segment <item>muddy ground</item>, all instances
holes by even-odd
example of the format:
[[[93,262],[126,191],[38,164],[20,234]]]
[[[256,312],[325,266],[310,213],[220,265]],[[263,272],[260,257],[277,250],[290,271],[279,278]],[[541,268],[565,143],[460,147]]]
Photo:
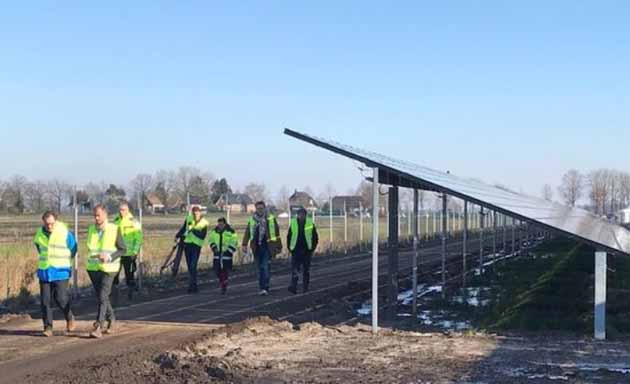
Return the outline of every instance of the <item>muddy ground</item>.
[[[443,302],[431,268],[427,268],[420,291],[418,318],[411,317],[409,310],[409,289],[399,295],[398,315],[393,323],[381,320],[383,327],[376,337],[369,327],[369,280],[370,260],[360,255],[336,259],[336,263],[314,263],[312,289],[308,294],[290,295],[281,285],[268,297],[257,297],[255,275],[248,273],[235,275],[228,296],[221,296],[212,282],[203,283],[200,295],[164,294],[118,308],[119,326],[115,334],[98,341],[86,338],[93,314],[79,310],[79,331],[66,335],[58,326],[54,338],[40,338],[41,321],[27,316],[4,316],[0,321],[0,383],[352,383],[630,383],[630,342],[623,338],[597,343],[586,336],[572,336],[553,332],[491,334],[478,331],[474,320],[492,294],[482,286],[468,288],[465,295],[453,287],[449,288],[449,302]],[[273,276],[276,281],[288,281],[288,270],[279,268]],[[438,260],[439,252],[434,254],[425,249],[426,260]],[[380,291],[381,300],[386,293],[384,284]],[[407,279],[401,279],[401,287],[406,287]],[[400,268],[409,268],[405,260]]]
[[[28,382],[49,383],[112,383],[116,382],[133,383],[555,383],[560,382],[583,383],[630,383],[630,345],[621,343],[601,343],[562,337],[546,338],[541,337],[529,338],[467,333],[425,333],[384,328],[376,337],[366,325],[321,326],[317,323],[292,324],[262,317],[226,326],[197,337],[196,341],[184,343],[178,347],[160,352],[151,349],[96,361],[85,360],[74,363],[68,368],[29,378]]]

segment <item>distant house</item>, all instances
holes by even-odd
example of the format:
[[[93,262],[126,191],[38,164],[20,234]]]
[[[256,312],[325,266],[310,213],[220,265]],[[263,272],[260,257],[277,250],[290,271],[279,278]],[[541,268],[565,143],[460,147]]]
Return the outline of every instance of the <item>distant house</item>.
[[[348,195],[346,196],[337,196],[333,197],[332,202],[332,207],[334,212],[343,212],[345,208],[345,210],[350,213],[358,213],[361,209],[365,209],[366,207],[361,196],[356,196]]]
[[[189,201],[190,203],[190,207],[187,206],[186,202],[181,202],[180,205],[180,211],[182,212],[186,212],[188,208],[192,209],[194,207],[199,207],[204,214],[207,213],[207,206],[203,204],[203,202],[201,198],[193,196],[190,196]]]
[[[253,213],[255,210],[255,205],[253,199],[249,196],[245,194],[237,193],[230,193],[221,196],[215,203],[215,206],[222,211],[233,213]]]
[[[164,203],[162,201],[156,194],[151,193],[145,196],[145,203],[149,212],[153,214],[164,214],[166,211],[166,207]]]
[[[301,207],[305,208],[308,211],[312,213],[318,211],[318,206],[314,198],[306,192],[300,191],[295,190],[293,194],[289,197],[289,203],[291,211],[295,211]]]

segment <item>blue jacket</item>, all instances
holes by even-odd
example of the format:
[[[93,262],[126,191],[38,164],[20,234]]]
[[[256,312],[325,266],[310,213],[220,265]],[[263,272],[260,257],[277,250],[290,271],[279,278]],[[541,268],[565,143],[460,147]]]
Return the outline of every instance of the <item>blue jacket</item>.
[[[72,268],[60,268],[50,267],[44,270],[40,269],[37,270],[37,275],[39,280],[43,282],[50,282],[66,280],[70,279],[72,275]],[[77,252],[77,243],[75,237],[73,233],[69,231],[68,234],[66,244],[67,242],[67,246],[71,251],[73,259]],[[50,233],[43,227],[44,234],[48,237],[50,237]],[[39,254],[39,247],[36,243],[35,245]]]

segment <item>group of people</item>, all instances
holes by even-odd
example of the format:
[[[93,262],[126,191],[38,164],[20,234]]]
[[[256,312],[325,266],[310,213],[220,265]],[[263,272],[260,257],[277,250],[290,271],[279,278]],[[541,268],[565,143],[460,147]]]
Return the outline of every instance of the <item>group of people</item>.
[[[208,233],[209,223],[203,216],[200,208],[195,206],[174,238],[176,242],[181,241],[184,245],[184,252],[189,274],[188,293],[198,293],[197,272],[197,266],[200,254],[206,238],[214,256],[213,261],[213,269],[219,281],[219,286],[223,295],[227,292],[229,273],[232,269],[233,263],[233,257],[238,247],[238,237],[235,231],[224,218],[218,218],[216,227]],[[281,241],[279,225],[275,216],[268,211],[264,202],[260,201],[255,204],[255,212],[247,223],[241,245],[243,254],[247,254],[251,249],[258,271],[259,295],[264,296],[268,295],[270,291],[270,262],[273,257],[282,251],[283,246]],[[310,263],[311,257],[318,244],[318,235],[312,218],[308,217],[307,212],[303,207],[297,211],[297,216],[290,221],[287,236],[288,247],[291,253],[292,275],[288,290],[296,294],[300,274],[303,274],[303,288],[304,292],[308,291],[310,276]]]
[[[114,331],[115,316],[111,301],[112,288],[118,283],[121,268],[124,272],[130,300],[137,289],[135,274],[137,267],[137,257],[144,242],[141,224],[132,216],[127,201],[119,204],[119,211],[113,221],[109,221],[107,209],[102,205],[96,205],[93,210],[94,223],[89,226],[86,241],[87,256],[86,268],[96,294],[97,304],[96,320],[90,333],[90,337],[97,338]],[[66,322],[66,329],[69,333],[75,329],[75,321],[69,293],[69,285],[78,248],[76,238],[67,225],[59,221],[56,213],[47,210],[42,217],[42,223],[33,240],[39,256],[37,275],[39,280],[42,317],[44,326],[43,335],[49,337],[53,335],[53,300],[63,312]],[[209,231],[210,224],[203,215],[200,208],[195,206],[191,210],[175,237],[175,242],[182,242],[189,275],[188,293],[198,293],[197,267],[202,248],[207,242],[213,253],[213,269],[218,279],[221,293],[227,294],[229,273],[233,266],[233,258],[239,246],[237,234],[225,218],[219,218],[214,229]],[[259,295],[266,296],[270,291],[270,262],[273,257],[282,251],[282,244],[278,222],[275,216],[268,211],[264,202],[256,202],[256,210],[247,223],[241,245],[243,254],[252,251],[258,272]],[[291,278],[288,291],[296,295],[300,274],[302,278],[303,293],[309,290],[311,257],[318,245],[318,236],[315,224],[304,209],[300,208],[295,218],[290,220],[287,236],[287,244],[291,254]]]

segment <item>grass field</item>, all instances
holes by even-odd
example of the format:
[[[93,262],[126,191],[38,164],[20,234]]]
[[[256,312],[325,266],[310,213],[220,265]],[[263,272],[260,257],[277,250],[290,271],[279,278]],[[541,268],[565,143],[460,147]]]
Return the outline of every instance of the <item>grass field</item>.
[[[0,301],[20,294],[39,292],[35,273],[37,266],[37,255],[31,240],[41,223],[39,216],[27,215],[23,216],[0,216]],[[370,218],[364,218],[362,226],[359,217],[347,217],[347,225],[343,216],[334,217],[331,232],[329,216],[321,217],[317,216],[316,223],[321,243],[316,253],[325,253],[333,251],[344,251],[362,245],[365,250],[371,240],[372,222]],[[160,216],[143,216],[143,226],[145,238],[143,249],[143,265],[145,273],[149,275],[159,273],[159,268],[173,245],[174,235],[183,223],[183,216],[174,215]],[[92,222],[92,216],[79,216],[78,225],[79,259],[78,278],[80,286],[88,284],[87,274],[84,269],[85,257],[85,237],[88,225]],[[421,237],[434,237],[441,227],[440,217],[428,217],[422,216],[419,221]],[[232,215],[230,220],[237,233],[242,237],[249,215]],[[399,228],[401,239],[412,236],[408,218],[401,217]],[[379,223],[380,241],[385,243],[387,234],[387,218],[381,216]],[[205,246],[200,261],[200,268],[208,267],[211,260],[210,250]],[[278,219],[282,238],[286,244],[286,233],[289,219]],[[448,220],[448,226],[452,232],[462,228],[461,220]],[[74,216],[62,215],[59,219],[74,228]],[[221,214],[210,213],[206,217],[213,225]],[[240,251],[234,260],[237,265],[243,262],[246,255],[241,255]],[[281,257],[288,257],[288,252],[284,243],[285,248]],[[361,237],[361,227],[364,233]]]

